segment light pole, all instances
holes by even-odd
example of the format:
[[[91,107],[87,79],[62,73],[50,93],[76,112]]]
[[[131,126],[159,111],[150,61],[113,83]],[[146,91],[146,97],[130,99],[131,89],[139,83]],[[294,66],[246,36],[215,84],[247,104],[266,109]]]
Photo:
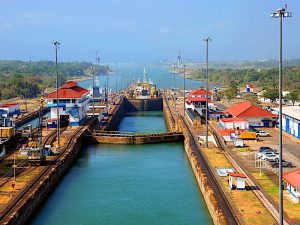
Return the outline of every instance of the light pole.
[[[60,127],[60,123],[59,106],[59,101],[58,90],[59,86],[58,69],[58,63],[57,65],[58,58],[57,56],[58,50],[60,43],[57,41],[53,41],[52,44],[54,45],[55,49],[55,60],[56,78],[56,95],[57,113],[57,140],[56,151],[59,152],[60,150],[60,130],[59,132]]]
[[[282,78],[282,21],[284,17],[290,17],[292,16],[291,12],[287,12],[285,10],[287,9],[283,8],[279,8],[275,13],[270,13],[271,18],[280,18],[280,34],[279,55],[279,218],[279,225],[283,225],[283,198],[282,177],[282,172],[283,174],[282,165],[282,141],[283,143],[282,136],[282,85],[283,87]]]
[[[206,42],[206,138],[205,147],[208,148],[208,43],[212,41],[213,40],[209,37],[206,38],[202,40]]]
[[[94,80],[95,72],[95,66],[91,66],[92,74],[93,74],[92,87],[92,96],[93,106],[92,104],[93,110],[93,119],[95,116],[95,101],[94,97],[95,89],[95,78]]]
[[[27,114],[27,97],[26,96],[27,86],[25,74],[25,69],[26,71],[27,67],[28,66],[24,65],[22,67],[24,70],[24,76],[23,74],[24,82],[25,89],[24,92],[24,98],[25,110],[25,114]]]
[[[186,90],[185,83],[185,73],[186,65],[183,65],[183,69],[184,81],[183,94],[184,100],[183,98],[184,110],[184,118],[185,116],[185,112],[186,108],[185,103],[185,96],[186,98],[185,91],[186,93],[185,88]]]
[[[118,82],[117,76],[118,74],[118,65],[116,62],[116,71],[115,72],[116,78],[115,82],[116,81],[115,87],[116,85],[116,95],[118,91],[117,81]]]
[[[109,105],[108,107],[109,103],[108,88],[108,71],[107,74],[106,79],[107,77],[106,82],[106,112],[108,116],[108,112],[109,110],[108,109]],[[107,67],[108,69],[108,64]]]

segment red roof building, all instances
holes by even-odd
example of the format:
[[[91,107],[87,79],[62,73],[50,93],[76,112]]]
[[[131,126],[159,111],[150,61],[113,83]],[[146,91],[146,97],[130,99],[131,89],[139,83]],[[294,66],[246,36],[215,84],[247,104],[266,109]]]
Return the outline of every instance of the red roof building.
[[[246,175],[241,173],[233,172],[227,172],[229,176],[229,186],[231,190],[245,190],[245,183]]]
[[[224,110],[224,113],[230,114],[232,117],[236,118],[236,117],[240,118],[244,118],[248,120],[249,121],[249,125],[253,127],[273,127],[276,123],[276,121],[278,117],[277,115],[273,114],[267,110],[263,109],[248,102],[243,102],[238,104],[237,104]]]
[[[227,122],[240,122],[249,121],[247,119],[243,118],[221,118],[220,121]]]
[[[58,98],[63,99],[80,99],[83,95],[88,93],[89,92],[88,90],[78,86],[76,82],[72,81],[69,81],[61,86],[58,90]],[[51,93],[46,96],[47,99],[56,99],[57,95],[56,97],[56,91]]]
[[[86,115],[89,100],[88,95],[89,91],[88,90],[78,86],[78,82],[70,81],[64,84],[59,88],[57,93],[56,91],[51,93],[46,96],[48,102],[47,106],[50,107],[51,116],[48,122],[48,128],[56,128],[58,119],[57,110],[57,106],[59,111],[59,119],[60,123],[66,125],[77,126],[84,122]],[[59,99],[58,104],[56,103],[57,94]]]
[[[289,192],[298,203],[300,202],[300,169],[298,169],[296,170],[284,173],[283,175],[283,179],[286,183],[287,185],[287,189]]]
[[[199,88],[199,89],[193,91],[189,94],[193,97],[204,97],[204,98],[206,97],[211,98],[212,92],[208,91],[208,92],[204,89],[203,88]]]

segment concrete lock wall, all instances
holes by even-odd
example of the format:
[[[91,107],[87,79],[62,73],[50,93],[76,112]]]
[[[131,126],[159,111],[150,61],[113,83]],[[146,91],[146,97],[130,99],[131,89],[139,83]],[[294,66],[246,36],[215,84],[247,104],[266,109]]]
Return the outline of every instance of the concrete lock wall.
[[[120,123],[124,116],[125,110],[124,112],[125,108],[125,104],[124,101],[125,100],[121,101],[119,106],[112,115],[112,117],[108,125],[106,130],[111,131],[117,130]]]
[[[58,160],[56,164],[52,166],[52,169],[45,174],[42,179],[35,187],[31,189],[15,207],[4,219],[1,224],[14,225],[20,225],[25,224],[36,211],[41,204],[46,200],[50,193],[56,186],[60,180],[69,169],[76,158],[78,153],[81,149],[82,145],[82,139],[85,134],[88,131],[86,130],[78,136],[75,140]]]
[[[163,135],[154,136],[148,135],[150,136],[128,136],[124,137],[112,136],[95,136],[93,137],[93,141],[97,143],[102,143],[110,144],[108,143],[121,144],[142,144],[161,143],[165,143],[182,141],[184,137],[180,134],[169,134],[165,135],[161,134]]]
[[[162,110],[163,108],[163,102],[162,98],[146,99],[129,99],[125,98],[124,101],[125,105],[125,112],[129,112],[144,111],[155,111]]]

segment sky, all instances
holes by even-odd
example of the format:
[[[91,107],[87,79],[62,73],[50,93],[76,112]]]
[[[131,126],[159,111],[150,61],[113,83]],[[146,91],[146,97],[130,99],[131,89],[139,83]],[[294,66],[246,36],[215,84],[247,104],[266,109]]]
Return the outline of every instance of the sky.
[[[292,12],[293,17],[283,19],[283,54],[285,59],[300,58],[300,0],[210,0],[68,0],[0,0],[0,60],[16,59],[25,61],[50,60],[55,60],[54,47],[50,44],[54,39],[61,43],[58,57],[60,61],[95,61],[95,52],[99,51],[101,62],[141,62],[163,60],[175,60],[180,49],[183,61],[196,60],[202,62],[205,58],[205,43],[201,40],[209,35],[213,40],[209,45],[209,59],[215,61],[248,60],[274,59],[278,58],[279,35],[279,19],[270,18],[269,13],[287,4],[288,10]]]

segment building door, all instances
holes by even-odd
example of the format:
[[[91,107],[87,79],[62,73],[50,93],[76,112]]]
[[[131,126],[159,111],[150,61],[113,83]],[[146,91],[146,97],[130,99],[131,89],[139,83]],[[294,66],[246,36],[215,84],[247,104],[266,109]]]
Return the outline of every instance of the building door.
[[[298,139],[300,139],[300,123],[298,123]]]
[[[286,118],[286,124],[285,128],[287,129],[285,129],[287,133],[290,133],[290,122],[288,118]]]
[[[270,120],[262,120],[263,124],[263,127],[270,127]]]

